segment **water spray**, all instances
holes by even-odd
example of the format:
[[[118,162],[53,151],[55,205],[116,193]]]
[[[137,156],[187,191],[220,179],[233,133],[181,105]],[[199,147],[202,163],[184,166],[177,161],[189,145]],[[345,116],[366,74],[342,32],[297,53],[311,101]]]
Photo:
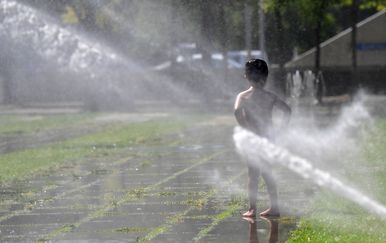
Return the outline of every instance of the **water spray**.
[[[294,154],[283,148],[272,143],[265,138],[260,137],[253,133],[239,127],[235,127],[233,139],[237,149],[241,156],[253,163],[264,163],[261,161],[265,161],[273,166],[280,165],[285,167],[304,178],[312,181],[318,185],[334,192],[337,194],[342,196],[357,204],[363,208],[386,219],[386,208],[355,189],[345,184],[327,172],[313,166],[309,161]]]
[[[14,79],[15,86],[23,87],[15,91],[17,97],[25,97],[29,101],[41,101],[39,97],[48,97],[48,101],[57,100],[58,92],[61,96],[64,92],[69,97],[76,100],[80,100],[91,106],[98,106],[112,108],[119,106],[123,108],[132,107],[137,103],[139,104],[150,101],[157,104],[164,102],[171,104],[178,100],[188,100],[195,95],[180,85],[175,84],[171,78],[163,74],[151,72],[149,68],[133,57],[126,55],[89,34],[61,24],[55,18],[44,12],[30,6],[14,0],[0,0],[0,38],[3,42],[0,47],[6,48],[4,43],[10,43],[7,47],[11,50],[8,55],[17,61],[17,72],[19,76],[24,74],[27,82],[22,79]],[[50,80],[46,73],[34,72],[31,76],[29,70],[35,70],[38,65],[43,70],[47,70],[53,76]],[[48,88],[54,91],[50,93],[44,92]],[[27,58],[26,53],[30,54],[32,58]]]

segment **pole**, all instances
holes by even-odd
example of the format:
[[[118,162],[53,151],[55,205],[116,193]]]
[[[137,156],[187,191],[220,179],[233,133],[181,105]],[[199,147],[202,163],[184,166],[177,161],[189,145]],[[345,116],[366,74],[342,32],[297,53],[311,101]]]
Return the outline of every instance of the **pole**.
[[[262,53],[264,59],[266,59],[265,44],[265,18],[263,10],[263,0],[259,0],[258,12],[259,20],[259,48]]]
[[[352,79],[352,83],[351,92],[355,92],[358,88],[358,83],[357,62],[357,51],[356,47],[357,43],[357,24],[356,26],[358,19],[358,10],[359,0],[352,0],[351,13],[351,23],[352,27],[351,40],[352,60],[352,74],[351,72]]]
[[[245,29],[245,48],[247,52],[247,57],[248,61],[251,57],[252,41],[252,22],[251,24],[252,18],[252,11],[250,3],[247,1],[244,6],[244,11]]]

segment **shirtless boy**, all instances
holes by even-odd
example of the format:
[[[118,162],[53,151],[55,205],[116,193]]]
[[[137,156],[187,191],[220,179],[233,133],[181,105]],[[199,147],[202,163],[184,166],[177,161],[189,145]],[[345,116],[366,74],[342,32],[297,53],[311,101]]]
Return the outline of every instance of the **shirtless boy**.
[[[283,112],[284,116],[284,123],[287,124],[291,113],[290,107],[283,101],[273,94],[263,89],[268,76],[268,67],[266,61],[259,59],[252,59],[245,64],[245,77],[249,82],[250,88],[238,94],[235,103],[235,117],[240,126],[253,132],[259,136],[269,139],[274,139],[272,119],[272,114],[275,107]],[[273,178],[271,170],[268,165],[263,167],[248,162],[248,175],[249,179],[248,184],[249,210],[242,215],[245,217],[255,217],[259,174],[263,177],[268,191],[270,202],[270,207],[266,210],[260,213],[261,216],[280,216],[278,204],[278,200],[276,184]]]

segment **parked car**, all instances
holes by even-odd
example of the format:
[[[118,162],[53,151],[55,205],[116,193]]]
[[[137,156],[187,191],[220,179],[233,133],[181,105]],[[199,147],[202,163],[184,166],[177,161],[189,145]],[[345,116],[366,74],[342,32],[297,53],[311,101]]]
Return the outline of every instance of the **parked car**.
[[[231,51],[227,52],[227,67],[230,69],[240,69],[244,68],[245,63],[248,59],[253,58],[258,58],[266,60],[265,55],[259,50],[252,50],[249,56],[247,50],[240,50],[238,51]],[[193,53],[191,48],[189,53],[184,52],[178,55],[177,56],[175,61],[178,63],[185,63],[189,62],[196,63],[202,61],[203,57],[202,53]],[[211,53],[211,59],[210,64],[215,68],[219,68],[223,67],[224,56],[223,53]]]

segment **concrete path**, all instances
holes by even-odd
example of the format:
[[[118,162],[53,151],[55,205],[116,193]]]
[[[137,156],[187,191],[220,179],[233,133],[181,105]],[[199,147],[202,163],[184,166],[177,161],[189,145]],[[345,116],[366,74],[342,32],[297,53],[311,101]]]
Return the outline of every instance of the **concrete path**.
[[[298,179],[281,170],[275,171],[278,181],[283,214],[281,218],[268,221],[259,217],[254,224],[244,220],[240,215],[247,207],[245,190],[246,176],[246,168],[235,152],[232,140],[233,117],[222,117],[209,122],[200,124],[181,133],[169,137],[170,143],[159,146],[142,146],[128,148],[125,152],[103,159],[95,159],[79,164],[73,164],[65,168],[10,185],[1,187],[0,220],[0,242],[46,241],[59,242],[240,242],[266,242],[269,238],[284,242],[287,238],[288,232],[296,226],[297,215],[306,204],[308,188]],[[264,209],[267,204],[267,193],[262,189],[259,209]]]

